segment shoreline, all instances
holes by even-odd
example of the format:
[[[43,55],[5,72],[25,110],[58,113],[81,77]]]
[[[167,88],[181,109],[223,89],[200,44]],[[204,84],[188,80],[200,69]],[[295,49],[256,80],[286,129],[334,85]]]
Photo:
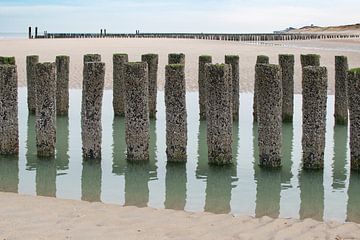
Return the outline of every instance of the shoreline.
[[[66,238],[73,239],[116,239],[120,234],[130,239],[243,239],[359,239],[360,233],[360,225],[355,223],[340,223],[335,221],[321,222],[310,219],[301,220],[293,219],[273,219],[268,217],[256,218],[248,216],[235,216],[228,214],[196,213],[164,209],[141,208],[100,203],[95,203],[46,197],[24,195],[0,192],[0,200],[5,207],[1,208],[0,213],[2,217],[0,221],[0,236],[4,239],[21,239],[26,235],[28,239],[62,239]]]

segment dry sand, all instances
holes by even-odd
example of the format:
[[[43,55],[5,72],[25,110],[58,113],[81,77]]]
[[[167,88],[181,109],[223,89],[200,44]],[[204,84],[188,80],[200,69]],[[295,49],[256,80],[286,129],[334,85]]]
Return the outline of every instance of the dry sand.
[[[230,215],[218,215],[207,213],[193,213],[171,210],[159,210],[148,208],[124,207],[116,205],[97,203],[92,203],[70,200],[62,200],[53,198],[25,196],[9,193],[0,193],[1,206],[0,211],[0,239],[123,239],[146,239],[150,240],[173,239],[199,239],[203,240],[212,239],[254,239],[258,240],[265,239],[337,239],[360,239],[360,225],[353,223],[342,224],[334,222],[323,223],[308,219],[302,221],[290,219],[273,219],[266,217],[257,219],[250,217],[234,217]]]
[[[148,39],[38,39],[34,40],[22,39],[6,39],[0,40],[0,55],[10,55],[15,56],[17,61],[19,74],[19,86],[26,86],[25,69],[25,55],[36,54],[40,56],[40,61],[54,61],[56,55],[65,54],[70,55],[71,59],[71,69],[70,74],[72,88],[81,88],[82,70],[82,58],[85,53],[100,53],[104,62],[106,63],[106,88],[111,88],[112,84],[112,53],[129,53],[130,61],[139,61],[143,53],[158,53],[160,58],[159,61],[159,89],[162,90],[164,85],[164,69],[167,62],[167,54],[174,52],[182,52],[186,54],[186,68],[187,90],[197,90],[198,56],[204,54],[213,55],[213,62],[224,62],[224,54],[240,54],[240,89],[243,93],[253,91],[254,71],[256,56],[262,54],[269,55],[271,63],[277,63],[277,55],[281,53],[291,53],[296,55],[295,84],[295,93],[301,93],[301,79],[300,54],[311,53],[317,53],[321,55],[321,63],[328,68],[329,76],[329,94],[332,94],[334,89],[334,55],[348,55],[350,67],[360,66],[360,39],[338,40],[322,40],[300,41],[279,42],[267,44],[250,44],[239,42],[213,41],[206,40]]]

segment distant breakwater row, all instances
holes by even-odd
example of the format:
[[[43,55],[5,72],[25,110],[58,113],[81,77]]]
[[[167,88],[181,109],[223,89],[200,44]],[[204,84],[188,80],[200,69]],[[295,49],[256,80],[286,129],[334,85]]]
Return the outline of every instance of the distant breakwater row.
[[[30,26],[28,32],[28,39],[37,39],[80,38],[153,38],[176,39],[192,39],[209,40],[232,41],[250,42],[273,41],[307,40],[322,39],[337,39],[360,38],[360,33],[285,33],[244,33],[240,34],[230,33],[141,33],[137,30],[136,33],[107,33],[106,29],[101,29],[100,33],[51,33],[44,31],[42,35],[38,33],[38,29],[36,26],[34,35]]]

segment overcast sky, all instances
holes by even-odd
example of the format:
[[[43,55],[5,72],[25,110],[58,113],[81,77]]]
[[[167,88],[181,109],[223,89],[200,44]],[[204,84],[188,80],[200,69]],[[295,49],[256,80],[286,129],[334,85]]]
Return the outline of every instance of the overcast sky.
[[[106,28],[108,32],[133,32],[137,29],[143,32],[270,32],[283,29],[290,26],[297,27],[313,24],[322,26],[360,23],[360,0],[196,0],[154,0],[150,1],[142,0],[45,0],[0,0],[0,32],[26,32],[28,26],[38,26],[40,31],[48,30],[48,32],[97,32],[101,28]]]

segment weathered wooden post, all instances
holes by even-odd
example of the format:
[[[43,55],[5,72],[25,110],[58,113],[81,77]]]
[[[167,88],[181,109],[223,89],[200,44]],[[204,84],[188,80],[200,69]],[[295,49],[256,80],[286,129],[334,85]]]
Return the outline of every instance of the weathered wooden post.
[[[85,98],[84,100],[86,90],[85,87],[86,89],[85,77],[84,77],[86,73],[85,72],[85,64],[89,62],[101,62],[101,55],[99,54],[87,54],[83,56],[83,64],[84,62],[83,70],[83,74],[82,91],[82,109],[84,109],[83,103],[84,104],[85,102]],[[81,120],[82,122],[84,118],[83,115],[81,115]],[[86,112],[82,110],[81,112],[82,114],[85,113]]]
[[[35,27],[35,40],[38,36],[38,27]]]
[[[19,141],[18,118],[18,103],[17,99],[18,95],[17,88],[18,84],[17,69],[16,65],[5,64],[1,64],[0,67],[0,155],[14,155],[18,154],[19,150]]]
[[[349,104],[350,126],[350,142],[351,164],[351,169],[356,170],[360,170],[360,104],[359,106],[360,100],[360,68],[355,68],[357,69],[352,69],[347,72],[348,82]]]
[[[206,117],[207,121],[207,139],[209,163],[220,165],[228,164],[232,163],[232,103],[231,98],[232,92],[230,87],[232,79],[231,76],[231,66],[227,64],[206,64],[205,68],[207,79],[206,85],[207,93],[207,103],[206,107],[207,115]]]
[[[239,56],[237,55],[226,55],[225,58],[225,62],[226,64],[230,64],[232,69],[232,82],[231,86],[232,90],[232,108],[233,120],[238,120],[239,118]]]
[[[347,83],[347,78],[348,64],[347,57],[343,56],[335,56],[335,111],[334,115],[336,124],[347,124],[348,120],[348,104]]]
[[[186,93],[185,78],[184,65],[178,64],[172,64],[166,66],[165,77],[165,95],[166,117],[166,146],[167,144],[166,152],[168,161],[173,162],[186,162],[187,132],[187,123],[186,100]]]
[[[83,158],[88,159],[100,159],[101,157],[102,127],[101,123],[102,107],[103,91],[104,87],[105,69],[105,63],[101,62],[85,62],[84,65],[83,85],[82,110],[82,146]]]
[[[206,119],[206,79],[205,68],[205,64],[210,63],[212,62],[212,58],[211,56],[203,55],[199,57],[198,76],[199,97],[199,99],[200,121]]]
[[[55,77],[56,73],[56,67],[55,63],[37,63],[35,66],[36,78],[35,82],[36,88],[36,135],[37,155],[41,157],[52,157],[55,155],[56,133],[56,81]]]
[[[68,56],[57,56],[56,59],[56,103],[57,115],[68,115],[69,103],[69,71],[70,57]]]
[[[258,90],[258,86],[256,72],[255,70],[254,90],[253,101],[253,121],[257,122],[258,118],[257,114],[258,104],[257,100]],[[256,64],[269,64],[269,57],[264,55],[258,55],[257,58]]]
[[[257,100],[258,102],[258,135],[259,157],[259,164],[263,167],[281,167],[281,155],[282,133],[282,91],[281,72],[281,68],[279,65],[261,64],[256,64],[256,72],[258,92]]]
[[[182,53],[170,53],[168,56],[168,64],[181,64],[185,65],[185,55]]]
[[[301,62],[302,69],[303,68],[307,66],[320,66],[320,55],[312,54],[308,54],[306,55],[302,55],[300,56]]]
[[[125,131],[127,148],[127,159],[130,161],[149,161],[149,118],[148,95],[148,70],[147,63],[141,62],[136,63],[126,63],[124,73],[125,71],[125,117],[126,127]]]
[[[156,106],[157,100],[156,102],[157,96],[157,82],[158,62],[158,55],[156,54],[144,54],[146,55],[142,55],[142,62],[146,62],[148,65],[148,69],[149,97],[149,103],[148,101],[149,107],[149,115],[150,119],[155,118],[156,118]]]
[[[282,94],[283,92],[282,99],[282,121],[285,122],[292,122],[293,118],[293,112],[294,90],[294,64],[295,60],[293,55],[287,54],[289,55],[281,54],[283,55],[279,55],[279,64],[281,68],[282,72]]]
[[[119,53],[121,54],[114,54],[113,57],[113,103],[114,115],[117,116],[125,116],[125,107],[124,103],[125,101],[124,97],[125,93],[124,78],[124,66],[128,61],[128,56],[127,54],[123,54]]]
[[[39,61],[39,56],[36,55],[26,56],[26,64],[27,84],[27,99],[28,109],[29,113],[35,113],[36,109],[36,79],[35,66]]]
[[[303,128],[302,138],[303,158],[303,167],[307,169],[322,169],[324,162],[325,135],[326,127],[326,113],[327,91],[327,70],[325,67],[313,66],[308,66],[303,68],[302,91],[303,98],[302,96]]]
[[[28,28],[28,38],[31,39],[32,37],[32,29],[30,25]]]

